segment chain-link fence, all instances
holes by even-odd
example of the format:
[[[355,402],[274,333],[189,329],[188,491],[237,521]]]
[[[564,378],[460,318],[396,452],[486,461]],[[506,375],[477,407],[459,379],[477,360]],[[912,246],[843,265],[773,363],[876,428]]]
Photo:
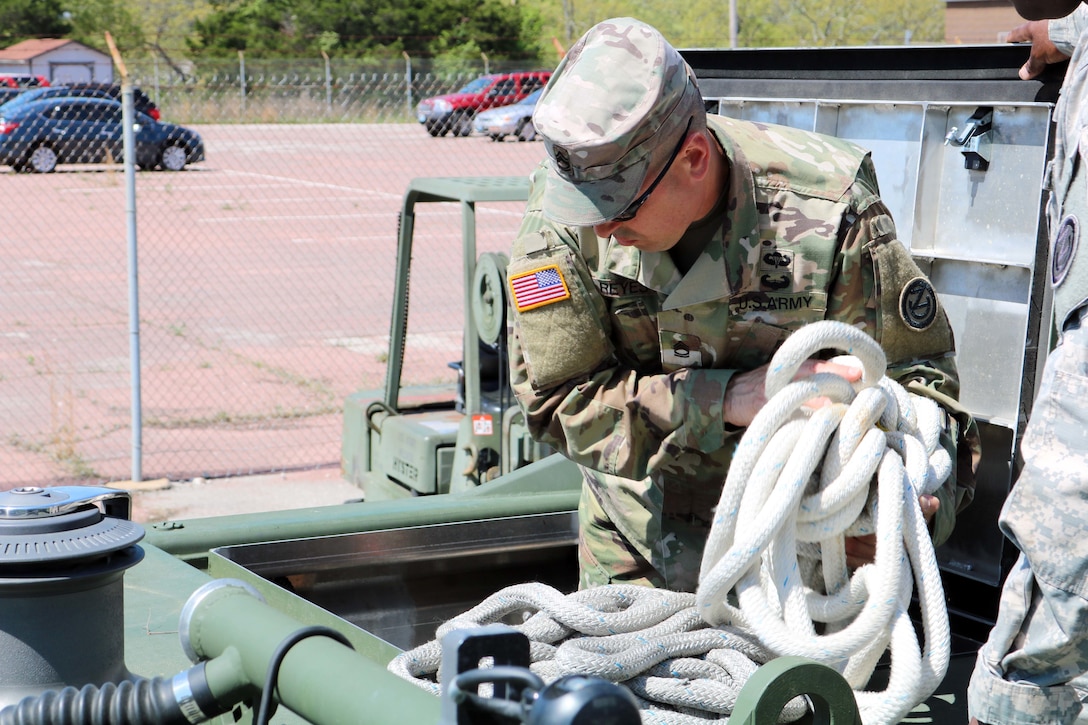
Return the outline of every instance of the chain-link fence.
[[[193,123],[413,122],[416,106],[421,99],[457,91],[481,75],[537,70],[524,64],[504,61],[444,72],[433,60],[407,57],[396,63],[371,64],[341,59],[294,60],[290,62],[253,59],[239,53],[238,59],[205,61],[195,68],[163,66],[160,62],[143,63],[129,70],[134,84],[170,109],[171,116]]]
[[[184,76],[164,68],[129,68],[135,83],[157,105],[163,122],[177,123],[200,137],[206,160],[188,158],[184,172],[137,172],[135,215],[139,254],[139,338],[129,326],[126,193],[120,146],[120,121],[94,118],[102,136],[71,158],[58,153],[53,173],[18,173],[10,164],[32,170],[27,156],[0,159],[0,193],[5,209],[0,235],[0,485],[129,479],[133,452],[131,343],[139,339],[143,425],[141,454],[143,478],[212,476],[335,465],[339,459],[343,401],[353,391],[381,389],[387,351],[398,215],[404,191],[414,176],[525,175],[544,153],[539,143],[495,142],[481,135],[431,137],[413,117],[414,104],[425,95],[457,88],[472,76],[439,76],[400,65],[383,68],[245,62],[245,67],[190,70]],[[428,361],[406,369],[408,385],[453,384],[462,331],[461,248],[461,209],[455,204],[432,204],[417,218],[409,344]],[[521,204],[504,203],[477,209],[479,251],[506,250],[520,217]],[[31,121],[0,113],[0,153]],[[169,165],[161,137],[136,158],[144,167]],[[39,133],[55,133],[65,120],[60,112]],[[92,122],[69,111],[69,125]]]

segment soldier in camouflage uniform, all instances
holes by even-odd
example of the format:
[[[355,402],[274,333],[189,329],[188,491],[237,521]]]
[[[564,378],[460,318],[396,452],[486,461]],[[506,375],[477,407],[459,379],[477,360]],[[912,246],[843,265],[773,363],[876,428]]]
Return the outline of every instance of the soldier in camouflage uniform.
[[[967,696],[972,720],[991,724],[1064,724],[1076,721],[1081,710],[1088,662],[1088,503],[1088,255],[1079,250],[1081,217],[1088,219],[1088,187],[1083,166],[1088,148],[1088,34],[1082,34],[1072,56],[1055,113],[1056,139],[1046,182],[1050,193],[1047,210],[1051,238],[1050,269],[1058,344],[1048,357],[1021,450],[1024,466],[1001,512],[1000,527],[1022,553],[1004,583],[997,622],[978,655]],[[1014,0],[1018,12],[1031,19],[1068,13],[1080,4],[1080,0]]]
[[[566,55],[537,104],[533,120],[550,156],[534,171],[527,211],[508,266],[512,313],[511,364],[514,389],[532,432],[580,465],[585,480],[579,512],[581,584],[587,586],[623,581],[693,591],[697,582],[703,547],[737,441],[763,403],[764,366],[789,333],[812,321],[835,318],[863,328],[882,344],[891,364],[890,374],[913,391],[938,399],[950,412],[944,442],[953,450],[961,429],[973,423],[955,404],[958,388],[952,333],[932,287],[897,239],[867,152],[849,142],[789,128],[707,115],[691,68],[654,28],[622,17],[595,25]],[[939,542],[949,534],[956,512],[970,500],[973,479],[970,460],[939,494],[923,501]],[[804,374],[826,369],[858,380],[859,370],[825,361],[808,361]]]

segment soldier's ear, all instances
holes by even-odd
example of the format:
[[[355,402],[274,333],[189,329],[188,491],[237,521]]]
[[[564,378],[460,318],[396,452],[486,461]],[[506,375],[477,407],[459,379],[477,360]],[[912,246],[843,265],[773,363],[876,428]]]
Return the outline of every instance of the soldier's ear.
[[[681,154],[681,161],[691,180],[695,182],[702,182],[711,171],[711,154],[717,150],[705,132],[690,133]]]

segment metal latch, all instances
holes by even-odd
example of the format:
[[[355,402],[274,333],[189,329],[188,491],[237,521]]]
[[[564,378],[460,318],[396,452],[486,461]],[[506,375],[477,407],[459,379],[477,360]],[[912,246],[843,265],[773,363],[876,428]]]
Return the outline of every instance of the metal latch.
[[[951,145],[959,147],[965,159],[964,163],[965,169],[977,171],[987,171],[990,162],[992,153],[992,129],[993,107],[984,106],[976,109],[963,128],[952,127],[945,138],[945,145]]]
[[[452,630],[441,637],[442,657],[439,680],[442,684],[442,725],[576,725],[580,723],[607,723],[611,725],[639,725],[641,719],[638,703],[633,694],[622,686],[594,676],[565,675],[547,684],[530,669],[530,645],[528,636],[502,623]],[[477,690],[480,685],[491,685],[491,697],[481,697]]]

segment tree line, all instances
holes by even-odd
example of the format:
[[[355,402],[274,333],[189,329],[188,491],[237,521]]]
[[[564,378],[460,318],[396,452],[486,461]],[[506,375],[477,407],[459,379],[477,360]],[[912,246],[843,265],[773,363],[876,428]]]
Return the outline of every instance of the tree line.
[[[563,50],[593,24],[609,17],[631,15],[657,26],[677,47],[729,47],[730,7],[734,7],[737,44],[744,47],[942,43],[944,0],[739,0],[686,0],[683,4],[646,0],[335,0],[0,0],[0,48],[32,37],[67,37],[104,50],[104,31],[109,31],[125,55],[156,56],[175,66],[183,60],[230,57],[241,51],[265,58],[319,57],[322,53],[374,61],[406,55],[478,62],[480,58],[521,61],[525,66],[552,67]]]

